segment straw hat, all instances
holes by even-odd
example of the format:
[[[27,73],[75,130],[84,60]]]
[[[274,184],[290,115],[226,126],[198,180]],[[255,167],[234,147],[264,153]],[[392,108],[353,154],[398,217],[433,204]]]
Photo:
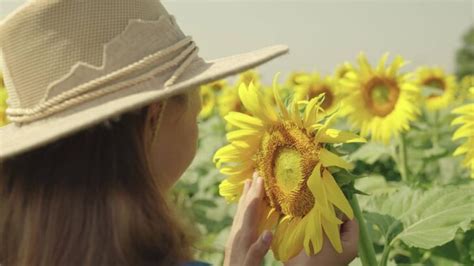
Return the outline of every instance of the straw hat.
[[[259,65],[287,52],[288,48],[282,45],[273,46],[251,52],[213,60],[204,60],[199,57],[197,47],[190,37],[183,34],[173,17],[169,14],[158,0],[31,0],[6,18],[0,25],[0,61],[9,98],[9,107],[6,111],[8,118],[12,123],[0,128],[0,160],[51,142],[122,113],[145,106],[155,101],[180,93],[198,86]]]

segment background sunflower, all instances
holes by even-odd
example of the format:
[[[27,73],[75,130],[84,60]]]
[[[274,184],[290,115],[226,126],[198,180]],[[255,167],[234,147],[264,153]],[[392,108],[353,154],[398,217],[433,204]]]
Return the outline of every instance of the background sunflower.
[[[303,100],[310,100],[323,94],[324,94],[324,99],[321,106],[326,112],[330,113],[334,111],[338,106],[341,102],[341,97],[337,85],[337,80],[330,76],[322,77],[319,73],[315,72],[310,74],[305,75],[301,75],[297,77],[298,84],[295,88],[295,94],[293,100],[297,102]]]
[[[348,113],[348,119],[354,128],[360,129],[361,135],[366,136],[371,135],[372,140],[384,142],[386,144],[394,137],[410,128],[410,123],[416,119],[419,113],[417,102],[419,98],[419,88],[409,79],[409,75],[399,73],[400,68],[406,63],[402,57],[397,56],[389,66],[385,65],[388,58],[388,54],[384,54],[375,68],[370,65],[365,55],[361,53],[358,58],[358,66],[344,76],[340,83],[346,97],[346,106]]]
[[[458,91],[455,76],[446,74],[442,68],[436,67],[421,67],[416,70],[417,78],[416,84],[422,89],[422,93],[425,105],[428,110],[432,111],[437,110],[448,107],[454,100],[456,95]]]
[[[199,117],[202,119],[206,119],[210,117],[213,114],[216,103],[216,97],[214,89],[211,85],[204,85],[200,87],[200,91],[202,107],[201,112],[200,110]]]

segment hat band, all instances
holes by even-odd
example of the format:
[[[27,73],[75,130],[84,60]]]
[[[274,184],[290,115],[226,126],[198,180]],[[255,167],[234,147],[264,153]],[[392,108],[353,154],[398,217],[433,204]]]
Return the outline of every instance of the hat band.
[[[148,81],[158,74],[166,71],[178,66],[169,79],[164,84],[165,89],[173,84],[197,56],[198,48],[189,36],[170,46],[144,58],[132,64],[101,77],[90,81],[74,88],[64,92],[31,108],[7,108],[6,113],[9,120],[16,123],[29,123],[65,110],[70,107],[102,96],[108,94]],[[125,75],[131,74],[157,63],[164,57],[180,50],[184,49],[175,57],[171,60],[163,63],[146,74],[138,78],[124,81],[99,90],[98,87]]]

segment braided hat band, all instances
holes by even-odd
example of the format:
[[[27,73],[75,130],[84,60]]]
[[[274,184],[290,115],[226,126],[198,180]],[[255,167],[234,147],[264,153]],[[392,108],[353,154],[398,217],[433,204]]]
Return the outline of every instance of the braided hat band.
[[[54,97],[39,104],[33,108],[7,108],[6,113],[9,121],[22,123],[35,121],[66,109],[71,106],[99,97],[106,94],[130,87],[146,81],[163,72],[178,66],[170,78],[164,84],[165,88],[171,86],[197,56],[198,49],[190,36],[177,43],[155,53],[135,63],[104,76],[64,92]],[[143,68],[152,64],[157,65],[155,69],[137,79],[127,80],[102,89],[96,89],[101,85],[115,79]],[[160,62],[160,59],[181,49],[182,50],[176,57],[166,62]]]

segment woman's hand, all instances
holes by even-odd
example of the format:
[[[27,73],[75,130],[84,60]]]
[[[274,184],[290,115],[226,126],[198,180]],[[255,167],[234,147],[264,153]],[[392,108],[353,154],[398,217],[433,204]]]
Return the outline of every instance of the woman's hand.
[[[341,226],[341,241],[343,249],[343,253],[337,253],[334,249],[325,235],[324,234],[323,246],[321,250],[318,254],[308,257],[304,251],[304,250],[297,256],[285,263],[285,266],[326,265],[336,266],[347,265],[357,256],[358,247],[359,229],[357,221],[353,219],[344,222]]]
[[[263,198],[263,181],[261,177],[254,177],[253,181],[247,180],[244,186],[243,193],[240,199],[229,237],[226,245],[224,266],[259,266],[271,245],[272,237],[272,233],[268,231],[264,231],[259,237],[257,234],[257,229],[261,214],[260,208]]]

